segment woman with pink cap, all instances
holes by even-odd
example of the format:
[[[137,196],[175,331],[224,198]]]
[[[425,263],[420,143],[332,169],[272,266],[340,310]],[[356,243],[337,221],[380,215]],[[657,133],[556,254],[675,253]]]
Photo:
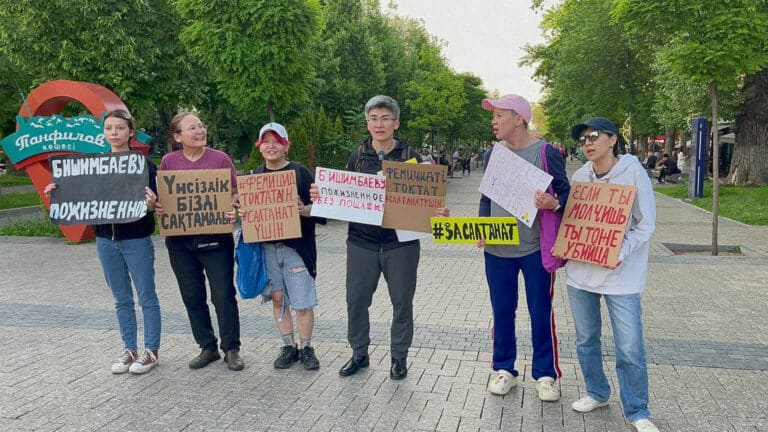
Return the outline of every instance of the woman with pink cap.
[[[495,372],[487,388],[492,394],[505,395],[515,386],[518,373],[515,367],[517,353],[515,319],[518,300],[518,278],[521,271],[524,277],[526,297],[531,320],[533,354],[532,365],[532,375],[536,382],[538,397],[543,401],[556,401],[561,396],[555,382],[561,375],[558,360],[558,349],[552,305],[555,275],[544,268],[540,245],[540,217],[536,217],[531,227],[518,223],[520,243],[516,245],[487,245],[481,240],[477,245],[484,248],[486,278],[489,286],[493,317],[493,353],[492,366]],[[484,154],[484,166],[488,166],[491,154],[502,146],[540,169],[546,166],[549,173],[553,177],[552,184],[555,196],[539,190],[534,198],[535,205],[541,211],[559,212],[565,205],[570,188],[565,170],[565,163],[557,150],[529,132],[528,127],[531,121],[531,109],[527,100],[517,95],[510,94],[494,100],[485,98],[482,103],[484,109],[493,112],[492,124],[495,137],[500,140]],[[510,217],[510,213],[483,194],[480,201],[479,216]]]

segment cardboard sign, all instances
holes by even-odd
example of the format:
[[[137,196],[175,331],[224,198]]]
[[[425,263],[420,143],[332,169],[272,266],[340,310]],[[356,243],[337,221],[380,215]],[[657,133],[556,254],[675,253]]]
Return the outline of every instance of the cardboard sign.
[[[158,199],[163,207],[163,214],[158,217],[161,235],[168,236],[200,234],[232,233],[233,226],[225,214],[232,209],[232,200],[233,188],[230,169],[204,169],[202,170],[162,170],[157,172]]]
[[[298,208],[298,194],[296,174],[294,170],[290,170],[242,176],[238,176],[238,191],[242,229],[245,242],[260,242],[264,241],[297,238],[302,236]]]
[[[517,220],[513,217],[431,217],[432,235],[436,243],[455,243],[476,244],[478,240],[484,239],[487,245],[519,245],[519,234]]]
[[[479,191],[517,218],[521,222],[529,227],[533,225],[538,212],[535,206],[534,199],[536,190],[545,191],[552,180],[552,176],[520,157],[500,143],[496,143],[484,174]]]
[[[130,222],[141,219],[147,212],[145,188],[149,183],[149,171],[145,156],[136,152],[121,152],[95,155],[82,155],[50,156],[52,180],[58,186],[51,194],[51,204],[48,212],[52,223],[59,225],[81,225],[114,224]]]
[[[319,199],[313,203],[311,215],[321,217],[380,226],[383,218],[386,189],[386,180],[384,176],[316,167],[315,183],[319,190]]]
[[[384,160],[382,164],[382,171],[386,178],[386,201],[382,227],[428,233],[431,232],[430,219],[434,215],[437,208],[445,207],[445,200],[447,184],[447,166],[442,166],[388,161]]]
[[[593,263],[603,266],[611,267],[616,266],[637,191],[637,187],[607,183],[576,182],[571,185],[570,192],[554,248],[554,254],[570,259]]]

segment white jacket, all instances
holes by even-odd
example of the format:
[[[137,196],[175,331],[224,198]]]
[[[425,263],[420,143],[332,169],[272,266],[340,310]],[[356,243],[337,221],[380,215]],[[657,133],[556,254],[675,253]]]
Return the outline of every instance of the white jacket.
[[[614,271],[596,264],[573,260],[566,262],[567,285],[587,291],[603,294],[633,294],[642,292],[646,287],[650,241],[655,228],[656,211],[654,194],[651,182],[645,169],[636,157],[631,155],[621,155],[616,165],[600,180],[594,174],[592,161],[587,161],[572,177],[572,182],[603,182],[626,185],[634,185],[638,188],[625,235],[618,258],[622,262]]]

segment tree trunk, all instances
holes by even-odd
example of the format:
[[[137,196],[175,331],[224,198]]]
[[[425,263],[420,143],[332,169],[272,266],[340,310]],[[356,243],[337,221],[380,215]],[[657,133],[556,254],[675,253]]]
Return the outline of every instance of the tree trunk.
[[[675,144],[675,129],[672,127],[667,127],[665,133],[665,142],[664,153],[668,154],[673,157],[674,148]]]
[[[744,92],[746,96],[742,112],[736,116],[736,143],[728,177],[728,183],[735,184],[762,186],[768,184],[768,67],[760,72],[746,76],[745,81]]]
[[[713,203],[712,212],[713,216],[712,227],[712,255],[718,255],[718,224],[719,202],[719,136],[717,128],[719,113],[719,109],[717,89],[717,85],[715,81],[710,82],[710,91],[712,115],[712,122],[714,126],[712,130],[713,144],[712,150],[713,174]]]

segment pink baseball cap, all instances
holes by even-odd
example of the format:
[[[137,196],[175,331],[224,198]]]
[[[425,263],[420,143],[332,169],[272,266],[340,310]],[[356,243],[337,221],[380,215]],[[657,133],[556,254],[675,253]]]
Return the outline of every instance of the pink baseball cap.
[[[495,108],[513,110],[525,120],[525,122],[529,124],[532,116],[530,104],[526,99],[518,95],[512,94],[507,94],[496,100],[490,99],[484,99],[482,102],[482,108],[488,111],[493,111]]]

